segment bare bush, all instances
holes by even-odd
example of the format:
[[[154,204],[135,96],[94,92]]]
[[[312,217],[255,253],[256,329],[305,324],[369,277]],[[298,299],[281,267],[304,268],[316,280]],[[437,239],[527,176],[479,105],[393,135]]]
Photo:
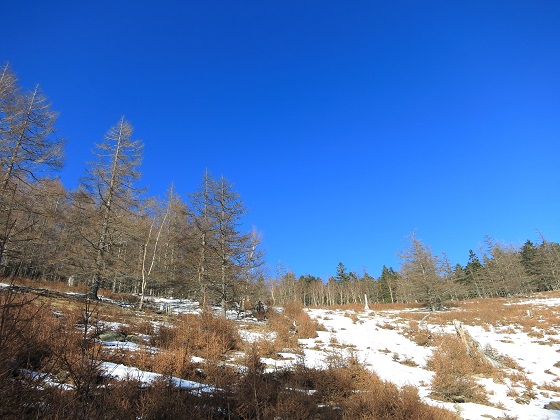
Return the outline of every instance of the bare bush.
[[[487,399],[484,390],[473,378],[473,373],[479,373],[488,369],[487,362],[468,355],[466,349],[460,339],[454,336],[444,336],[438,346],[434,351],[432,356],[428,361],[428,367],[432,369],[435,373],[431,384],[433,393],[446,401],[463,402],[468,401],[482,403],[486,403]]]
[[[302,305],[296,301],[287,305],[282,312],[271,311],[268,321],[270,327],[275,333],[275,339],[271,351],[280,351],[287,348],[298,348],[298,339],[311,338],[317,337],[317,330],[324,330],[324,327],[317,321],[312,319],[304,310]]]

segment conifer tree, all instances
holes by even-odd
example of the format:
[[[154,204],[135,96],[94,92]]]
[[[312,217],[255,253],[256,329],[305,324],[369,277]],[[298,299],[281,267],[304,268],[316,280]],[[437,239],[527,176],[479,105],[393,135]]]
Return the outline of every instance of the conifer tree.
[[[108,131],[102,143],[96,144],[96,161],[91,163],[86,176],[81,183],[80,190],[83,196],[87,196],[91,201],[90,209],[95,214],[86,214],[89,220],[97,222],[85,236],[93,251],[92,271],[88,291],[88,298],[97,299],[98,290],[101,286],[106,270],[107,258],[118,235],[118,231],[122,231],[126,224],[124,218],[133,216],[139,205],[139,197],[141,190],[136,187],[136,183],[140,178],[139,168],[143,146],[141,141],[132,139],[133,126],[122,117],[119,122]]]
[[[438,257],[433,255],[429,247],[425,245],[412,234],[409,246],[399,255],[403,262],[400,271],[400,273],[404,280],[410,287],[412,296],[417,300],[426,304],[430,310],[434,311],[441,308],[442,304],[449,296],[449,286],[447,283],[447,266],[445,258]]]
[[[382,273],[378,281],[379,285],[380,293],[380,297],[381,301],[394,303],[396,300],[397,273],[393,270],[392,266],[388,268],[384,265],[382,269]]]
[[[65,140],[54,137],[57,113],[51,110],[51,105],[41,91],[38,85],[30,93],[21,93],[16,77],[8,64],[0,70],[0,243],[0,264],[6,267],[8,254],[14,255],[15,251],[9,244],[16,242],[28,242],[32,236],[27,235],[37,222],[37,207],[33,205],[30,199],[35,194],[40,180],[62,167],[64,157],[63,152]]]

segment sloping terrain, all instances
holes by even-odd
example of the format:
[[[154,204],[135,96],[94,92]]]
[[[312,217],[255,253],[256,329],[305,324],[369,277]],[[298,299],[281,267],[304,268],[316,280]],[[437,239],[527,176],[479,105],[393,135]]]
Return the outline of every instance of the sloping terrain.
[[[266,418],[268,404],[273,405],[277,417],[313,415],[317,418],[344,418],[341,412],[356,412],[354,397],[364,391],[353,382],[332,374],[353,368],[351,377],[367,382],[380,380],[394,384],[405,393],[412,387],[417,388],[420,401],[457,413],[463,419],[495,418],[560,419],[555,402],[560,400],[560,299],[553,293],[521,298],[476,300],[458,303],[444,311],[432,313],[420,307],[392,305],[373,305],[369,308],[302,308],[294,305],[283,308],[270,308],[266,315],[254,317],[246,313],[229,312],[227,321],[213,314],[220,309],[202,310],[196,302],[174,299],[152,299],[145,310],[137,312],[132,304],[113,296],[84,309],[79,294],[37,292],[42,307],[59,319],[67,320],[80,338],[91,340],[83,349],[102,376],[113,383],[132,381],[143,389],[156,389],[164,384],[187,392],[194,398],[205,401],[200,413],[216,419],[227,414],[217,407],[237,401],[238,418],[250,418],[258,413]],[[34,370],[20,369],[19,374],[26,372],[43,388],[47,385],[62,393],[82,386],[69,361],[65,369],[43,362],[36,362]],[[230,396],[251,387],[245,383],[251,378],[257,390],[269,393],[244,399]],[[58,342],[56,322],[42,318],[43,331],[54,327],[46,341]],[[326,385],[317,372],[326,372],[334,379]],[[41,360],[59,360],[59,356],[49,358],[50,346]],[[416,397],[404,397],[399,410]],[[370,378],[361,373],[363,368],[376,374]],[[391,418],[387,409],[379,418]],[[310,400],[316,407],[307,414]],[[433,413],[425,418],[439,418]],[[253,400],[257,411],[250,407]],[[29,289],[17,293],[32,293]]]

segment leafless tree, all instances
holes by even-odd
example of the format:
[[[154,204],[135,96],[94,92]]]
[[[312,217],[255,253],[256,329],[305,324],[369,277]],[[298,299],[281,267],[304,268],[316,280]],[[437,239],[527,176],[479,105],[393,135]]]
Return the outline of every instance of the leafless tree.
[[[528,292],[530,289],[530,279],[526,272],[522,262],[522,258],[518,248],[512,245],[504,244],[499,243],[487,236],[485,240],[487,247],[487,253],[483,256],[484,266],[484,276],[485,290],[492,296],[506,296],[517,293]]]
[[[94,226],[85,238],[94,251],[93,273],[88,288],[88,298],[97,299],[97,294],[102,282],[106,267],[108,254],[118,238],[123,236],[117,233],[123,233],[123,218],[133,216],[139,205],[139,197],[142,191],[135,185],[140,178],[139,167],[141,160],[143,145],[141,141],[132,139],[133,126],[122,117],[117,124],[108,131],[102,143],[96,144],[95,154],[97,158],[91,165],[87,172],[87,176],[81,180],[80,193],[85,197],[90,196],[91,202],[88,208],[98,216],[93,218],[99,225]]]
[[[211,252],[213,246],[216,250],[212,233],[214,229],[213,223],[210,212],[213,204],[212,193],[214,192],[213,185],[216,181],[211,177],[209,171],[206,169],[199,189],[193,193],[189,195],[190,201],[190,206],[189,219],[193,226],[195,247],[193,249],[197,254],[194,258],[196,262],[196,275],[199,291],[199,297],[203,306],[206,305],[207,286],[210,274],[210,268],[212,264],[211,258],[216,254]]]
[[[216,234],[217,246],[215,250],[219,259],[220,274],[217,282],[211,284],[212,289],[219,294],[224,318],[226,315],[226,309],[231,286],[241,273],[243,256],[245,255],[250,236],[239,231],[242,218],[247,211],[239,194],[233,190],[233,185],[222,176],[218,182],[213,183],[213,204],[211,210],[211,217],[216,228]]]
[[[442,258],[433,255],[429,247],[425,246],[414,234],[410,238],[410,244],[399,256],[402,261],[402,265],[399,271],[403,279],[410,287],[412,295],[417,300],[424,303],[433,311],[439,309],[444,301],[449,297],[449,290],[447,266]]]
[[[28,234],[36,227],[40,216],[30,214],[38,209],[32,204],[31,196],[36,195],[42,179],[61,168],[64,159],[63,150],[65,141],[54,136],[57,113],[53,112],[50,104],[37,85],[33,91],[28,93],[21,93],[16,77],[7,64],[0,71],[0,166],[1,170],[0,199],[0,265],[7,267],[7,258],[16,247],[10,245],[18,242],[27,241],[34,236]]]

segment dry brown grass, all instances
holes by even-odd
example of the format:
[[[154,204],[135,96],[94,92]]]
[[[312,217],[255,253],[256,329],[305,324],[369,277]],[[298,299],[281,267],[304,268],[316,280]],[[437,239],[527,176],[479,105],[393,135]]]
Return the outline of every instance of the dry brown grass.
[[[301,370],[295,373],[305,377],[298,377],[298,382],[316,391],[313,395],[324,408],[320,418],[365,419],[440,419],[444,420],[458,418],[455,414],[445,410],[429,406],[421,401],[415,388],[411,387],[398,388],[393,384],[382,380],[374,373],[365,369],[356,358],[352,357],[346,360],[346,364],[320,371],[311,369]]]
[[[390,330],[394,330],[398,328],[398,327],[393,324],[385,322],[383,324],[379,323],[376,325],[380,328]]]
[[[101,289],[98,294],[104,298],[110,299],[115,301],[127,303],[133,305],[137,305],[140,301],[140,297],[129,293],[116,293],[108,289]]]
[[[259,347],[253,347],[244,362],[248,369],[246,374],[238,382],[236,396],[236,411],[242,418],[261,419],[273,418],[302,419],[316,418],[325,419],[440,419],[459,419],[454,413],[429,406],[421,401],[416,390],[411,387],[398,388],[394,385],[381,380],[376,374],[366,370],[357,359],[352,356],[324,370],[319,370],[307,367],[303,364],[297,364],[293,369],[272,373],[266,373],[260,360]]]
[[[408,328],[404,328],[403,334],[410,340],[414,342],[420,346],[427,347],[434,345],[434,336],[426,327],[420,326],[420,323],[416,321],[410,321]]]
[[[467,354],[467,350],[460,339],[454,335],[445,335],[438,338],[437,342],[438,346],[434,351],[432,356],[428,361],[428,367],[435,372],[431,385],[434,395],[446,401],[463,402],[465,401],[486,404],[488,401],[483,387],[478,384],[473,377],[474,374],[492,375],[494,371],[493,367],[484,359],[480,357],[471,357]]]
[[[69,396],[48,385],[48,381],[60,381],[72,385],[73,400],[64,402],[72,414],[68,418],[75,417],[79,411],[81,418],[88,417],[94,406],[87,401],[97,392],[100,375],[99,367],[101,348],[91,337],[95,327],[92,308],[86,305],[81,316],[74,314],[68,317],[57,315],[46,305],[39,300],[24,294],[3,290],[0,294],[0,370],[0,417],[30,417],[51,417],[41,412],[52,405],[58,406]],[[76,319],[81,325],[76,325]],[[58,417],[67,418],[63,415]]]
[[[318,321],[312,319],[303,309],[301,304],[295,302],[285,306],[282,312],[271,311],[268,318],[268,325],[275,334],[275,339],[267,344],[262,344],[267,348],[268,355],[285,349],[298,349],[298,339],[311,338],[317,337],[317,331],[325,329]]]
[[[312,308],[319,308],[331,310],[341,311],[345,311],[364,312],[364,304],[362,303],[349,303],[347,304],[327,306],[315,306]]]
[[[345,311],[344,314],[344,316],[349,318],[352,320],[353,324],[356,324],[359,320],[358,314],[356,312],[352,311]]]
[[[154,371],[184,378],[191,378],[195,375],[197,366],[191,362],[193,356],[201,357],[211,362],[218,362],[229,352],[241,346],[241,340],[234,322],[214,315],[207,309],[201,315],[189,314],[177,316],[171,327],[161,326],[153,337],[153,345],[161,349],[152,356],[145,355],[145,362],[151,362]]]
[[[362,366],[355,356],[348,358],[342,356],[325,371],[310,369],[301,364],[290,370],[267,372],[261,360],[263,350],[259,344],[251,345],[242,361],[247,370],[242,372],[223,363],[224,356],[239,346],[240,341],[233,322],[214,317],[209,311],[199,315],[184,315],[156,331],[149,320],[134,319],[129,312],[116,309],[106,317],[103,303],[96,306],[74,306],[61,316],[54,314],[49,305],[23,295],[0,294],[0,314],[2,323],[6,328],[0,329],[0,415],[10,418],[57,418],[61,419],[90,418],[152,419],[167,418],[197,419],[206,418],[301,418],[344,419],[357,418],[396,419],[454,419],[454,414],[422,404],[415,390],[406,387],[402,390],[381,380]],[[146,348],[135,351],[106,351],[94,338],[107,318],[117,321],[127,321],[114,329],[126,336],[155,333],[153,341],[161,349],[156,352]],[[136,380],[114,381],[100,376],[99,361],[107,359],[165,374],[150,386],[144,386]],[[297,338],[315,337],[319,325],[310,319],[301,307],[290,306],[271,324]],[[186,377],[214,385],[217,389],[214,393],[198,395],[174,388],[169,381],[170,375]],[[42,377],[26,376],[21,369],[28,369],[50,375],[74,387],[66,391],[47,386]],[[203,365],[195,365],[191,361],[194,354],[209,361]],[[289,332],[294,319],[298,330]],[[63,312],[62,302],[57,302],[59,309]]]
[[[52,290],[64,293],[70,292],[77,293],[85,293],[87,289],[86,285],[84,283],[80,283],[74,286],[69,286],[66,281],[54,280],[35,279],[23,278],[14,278],[12,284],[19,286],[24,286],[32,288],[41,288],[45,289]]]
[[[541,384],[539,387],[540,389],[549,391],[554,392],[560,394],[560,384],[559,384],[552,382],[546,382],[548,383]]]
[[[487,325],[491,325],[496,328],[511,328],[515,334],[514,326],[520,327],[523,332],[539,335],[538,331],[549,331],[556,335],[556,329],[560,328],[559,319],[560,311],[554,307],[541,307],[533,305],[523,304],[520,299],[490,298],[457,302],[456,307],[451,310],[433,313],[429,318],[430,323],[443,325],[451,323],[456,318],[466,325]],[[409,317],[414,315],[404,313],[402,317]]]

